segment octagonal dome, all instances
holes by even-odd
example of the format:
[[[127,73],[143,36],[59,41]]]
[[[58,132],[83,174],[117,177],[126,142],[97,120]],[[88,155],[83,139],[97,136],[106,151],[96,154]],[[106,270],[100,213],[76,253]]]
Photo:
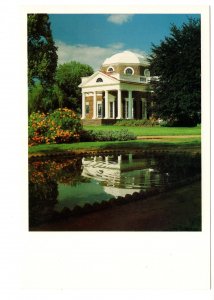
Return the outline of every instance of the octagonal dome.
[[[120,64],[133,64],[148,65],[148,63],[146,55],[142,55],[129,51],[125,51],[118,53],[104,60],[103,65]]]

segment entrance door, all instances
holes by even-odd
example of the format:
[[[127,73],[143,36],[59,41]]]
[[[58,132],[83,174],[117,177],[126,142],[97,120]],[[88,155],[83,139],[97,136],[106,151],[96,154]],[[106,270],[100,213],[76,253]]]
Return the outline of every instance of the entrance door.
[[[101,102],[97,102],[97,118],[102,118],[102,103]]]
[[[109,113],[110,111],[110,116],[108,117],[113,118],[114,118],[114,102],[112,101],[108,104],[110,104],[110,108]]]
[[[129,117],[129,102],[127,99],[125,102],[125,118],[128,119]]]

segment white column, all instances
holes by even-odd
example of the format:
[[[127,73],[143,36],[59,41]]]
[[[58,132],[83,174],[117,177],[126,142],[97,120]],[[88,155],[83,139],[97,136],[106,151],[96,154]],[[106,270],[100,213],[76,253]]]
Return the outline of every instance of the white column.
[[[128,91],[129,106],[128,118],[131,119],[133,119],[133,104],[132,91]]]
[[[121,90],[118,90],[118,95],[117,99],[118,107],[118,114],[117,119],[121,119],[122,117],[122,103],[121,94]]]
[[[94,92],[93,95],[93,118],[91,119],[96,119],[97,116],[96,111],[97,110],[96,107],[97,109],[96,96],[96,92]]]
[[[115,119],[115,99],[113,102],[113,119]]]
[[[140,99],[142,100],[142,117],[143,119],[147,119],[147,110],[146,99],[144,98]]]
[[[82,115],[81,119],[85,119],[86,115],[85,114],[86,110],[85,109],[85,94],[83,91],[82,96]]]
[[[109,107],[108,96],[108,92],[106,89],[105,94],[105,119],[108,119],[109,117]]]

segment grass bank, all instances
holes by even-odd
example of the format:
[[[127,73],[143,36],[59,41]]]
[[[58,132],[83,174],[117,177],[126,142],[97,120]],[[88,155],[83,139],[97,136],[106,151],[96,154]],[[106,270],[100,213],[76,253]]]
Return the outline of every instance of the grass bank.
[[[195,182],[190,185],[182,187],[166,192],[137,201],[133,201],[122,205],[113,206],[108,208],[83,215],[64,219],[35,227],[29,229],[32,231],[201,231],[201,182]]]
[[[136,127],[129,126],[125,126],[105,125],[102,125],[98,126],[84,126],[84,129],[89,130],[94,130],[96,131],[101,130],[106,131],[111,130],[115,131],[123,129],[126,129],[131,132],[137,135],[138,136],[168,136],[173,135],[171,136],[182,135],[200,135],[201,133],[201,126],[193,127],[163,127],[159,126],[149,127],[140,127],[134,126]]]
[[[126,141],[116,142],[118,141],[110,142],[85,142],[69,144],[48,144],[50,145],[45,144],[29,147],[29,155],[42,154],[50,154],[64,152],[68,151],[70,152],[91,151],[114,150],[136,150],[140,149],[145,150],[153,150],[161,148],[162,149],[176,149],[176,150],[200,148],[201,142],[201,138],[183,138],[169,139],[165,139],[157,140],[138,140]]]

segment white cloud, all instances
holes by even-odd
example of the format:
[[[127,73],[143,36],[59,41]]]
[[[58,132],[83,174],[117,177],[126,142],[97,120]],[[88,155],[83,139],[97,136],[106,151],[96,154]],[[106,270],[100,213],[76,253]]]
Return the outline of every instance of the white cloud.
[[[57,41],[56,44],[58,48],[58,64],[61,64],[74,60],[87,64],[93,67],[95,69],[93,70],[98,70],[106,58],[111,56],[116,53],[124,47],[124,43],[117,43],[110,45],[107,48],[95,46],[81,45],[70,45],[60,41]]]
[[[122,49],[124,48],[124,44],[119,42],[118,43],[110,44],[109,47],[110,47],[117,50]]]
[[[95,71],[99,70],[101,66],[105,59],[121,51],[127,50],[140,54],[145,55],[145,54],[142,50],[138,49],[126,49],[124,48],[124,44],[120,42],[108,45],[106,48],[97,46],[79,45],[70,45],[60,41],[57,41],[56,44],[58,48],[58,64],[61,64],[75,60],[88,65],[92,66]]]
[[[107,19],[108,21],[113,23],[115,24],[122,25],[124,23],[128,22],[132,19],[133,15],[131,14],[114,14],[110,15]]]

